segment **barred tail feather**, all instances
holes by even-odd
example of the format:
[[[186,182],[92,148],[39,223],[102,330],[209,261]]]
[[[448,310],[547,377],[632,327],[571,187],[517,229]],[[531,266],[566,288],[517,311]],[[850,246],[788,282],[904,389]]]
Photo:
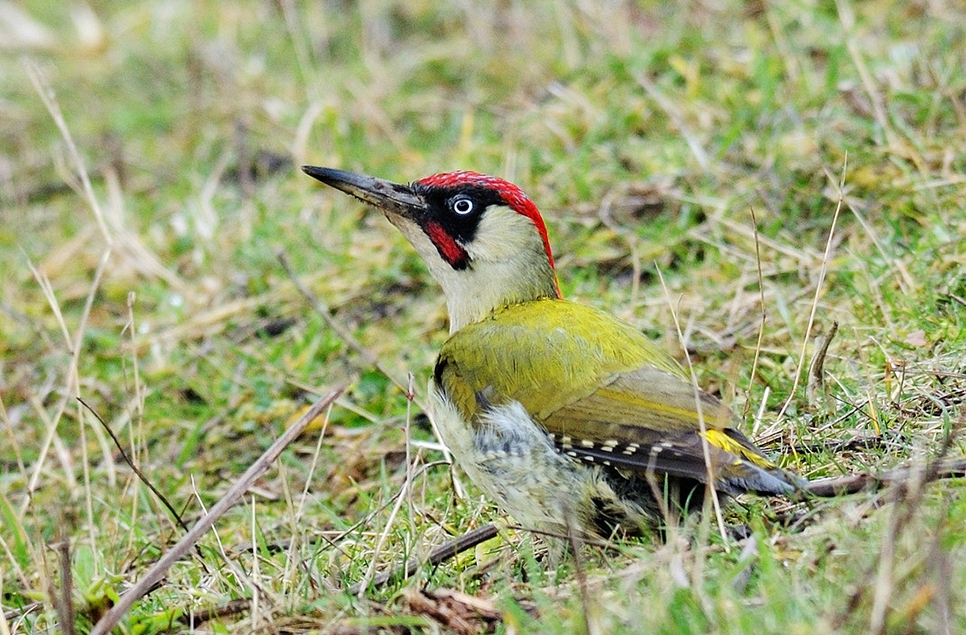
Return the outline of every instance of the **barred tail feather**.
[[[791,494],[807,485],[807,480],[780,468],[773,463],[742,433],[732,428],[720,430],[708,430],[705,436],[709,443],[717,448],[737,457],[737,461],[720,477],[718,485],[724,492],[733,494],[747,492],[762,494]]]

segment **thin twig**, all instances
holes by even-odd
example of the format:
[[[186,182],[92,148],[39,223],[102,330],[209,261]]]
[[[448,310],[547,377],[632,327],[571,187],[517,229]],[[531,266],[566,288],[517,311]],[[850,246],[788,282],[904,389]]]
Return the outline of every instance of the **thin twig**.
[[[258,478],[264,474],[287,446],[299,436],[312,421],[334,402],[344,389],[341,385],[325,395],[299,417],[272,446],[265,451],[214,506],[210,509],[209,513],[199,519],[183,538],[153,565],[135,585],[121,596],[117,604],[107,612],[91,631],[89,635],[106,635],[147,591],[162,579],[169,567],[182,557],[213,525],[221,516],[233,506]]]
[[[494,524],[490,523],[469,532],[455,539],[449,541],[431,551],[426,562],[434,567],[442,563],[497,536],[498,530]],[[382,586],[391,580],[413,576],[421,564],[418,559],[410,559],[405,565],[397,567],[390,571],[377,575],[368,585],[364,585],[365,580],[358,582],[351,587],[349,591],[351,595],[357,595],[367,587],[374,588]]]
[[[818,349],[813,357],[809,372],[810,382],[814,382],[815,389],[819,389],[824,386],[824,362],[831,342],[837,332],[839,326],[837,321],[833,321],[828,333],[822,339]]]
[[[69,538],[63,537],[55,547],[57,549],[61,579],[60,591],[59,596],[50,599],[56,603],[60,630],[66,635],[75,635],[75,615],[73,603],[73,584],[71,564],[70,543]]]
[[[753,223],[756,267],[757,278],[759,293],[759,305],[761,318],[749,382],[754,383],[757,375],[757,371],[760,360],[761,350],[767,317],[765,306],[765,297],[762,266],[761,262],[760,239],[756,214],[752,205],[751,214]],[[760,425],[761,418],[756,416],[752,430],[752,437],[756,434]],[[750,408],[751,400],[747,399],[745,409]],[[763,406],[767,396],[767,392],[763,397]],[[748,389],[750,395],[751,384]]]
[[[168,510],[179,526],[187,533],[190,529],[179,514],[166,498],[153,484],[144,474],[127,454],[119,440],[109,426],[94,408],[87,403],[82,397],[76,397],[77,401],[93,415],[102,426],[114,443],[122,458],[137,476],[154,494]]]
[[[833,321],[828,331],[821,339],[810,364],[806,386],[806,393],[810,401],[814,403],[823,393],[825,382],[824,364],[830,345],[836,334],[839,326],[837,321]]]
[[[249,611],[252,605],[252,598],[237,598],[231,600],[220,606],[201,609],[186,610],[181,617],[175,620],[175,624],[182,625],[192,628],[197,628],[206,622],[227,617],[231,617]]]
[[[960,478],[966,477],[966,458],[948,461],[938,462],[924,466],[913,466],[898,468],[878,474],[858,474],[812,481],[803,489],[809,496],[829,498],[866,491],[875,492],[891,487],[902,487],[911,480],[920,479],[925,483],[937,480]]]

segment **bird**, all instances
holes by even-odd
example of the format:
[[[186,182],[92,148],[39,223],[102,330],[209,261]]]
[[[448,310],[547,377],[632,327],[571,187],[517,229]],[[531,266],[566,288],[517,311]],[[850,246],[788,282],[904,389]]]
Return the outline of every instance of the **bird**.
[[[519,187],[503,179],[471,171],[441,172],[407,184],[334,168],[303,166],[304,173],[381,211],[417,251],[445,294],[450,332],[437,357],[429,385],[428,415],[453,458],[475,485],[521,525],[553,535],[599,537],[640,534],[661,521],[662,510],[674,509],[683,514],[701,507],[709,486],[728,499],[746,493],[770,496],[796,494],[808,481],[777,466],[736,427],[736,417],[718,398],[699,389],[676,359],[633,326],[602,310],[562,298],[546,224],[534,202]]]

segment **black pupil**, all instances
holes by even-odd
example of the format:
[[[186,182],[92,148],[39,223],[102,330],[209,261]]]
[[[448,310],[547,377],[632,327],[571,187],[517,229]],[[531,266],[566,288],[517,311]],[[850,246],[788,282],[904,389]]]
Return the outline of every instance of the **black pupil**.
[[[454,204],[454,209],[457,213],[464,214],[469,213],[472,209],[472,202],[467,199],[458,199]]]

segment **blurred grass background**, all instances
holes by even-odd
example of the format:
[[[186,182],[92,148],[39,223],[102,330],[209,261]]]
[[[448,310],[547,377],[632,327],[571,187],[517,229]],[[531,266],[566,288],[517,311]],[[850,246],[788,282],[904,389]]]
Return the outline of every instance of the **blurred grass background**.
[[[611,310],[697,364],[701,384],[729,402],[766,449],[808,478],[884,470],[947,452],[960,456],[966,373],[966,6],[956,0],[600,1],[469,1],[8,2],[0,6],[0,532],[1,632],[69,632],[55,591],[65,587],[60,544],[69,544],[73,626],[82,633],[182,532],[128,466],[78,396],[104,418],[132,458],[189,522],[219,498],[312,396],[341,381],[351,386],[329,418],[291,448],[258,487],[125,621],[126,632],[184,631],[190,613],[248,598],[241,611],[199,627],[214,632],[435,632],[440,622],[417,608],[410,595],[424,589],[457,589],[492,603],[500,619],[470,624],[503,632],[966,632],[966,508],[960,483],[935,484],[919,498],[865,495],[803,506],[749,500],[733,507],[728,521],[753,529],[753,542],[718,536],[694,518],[673,541],[647,537],[587,553],[582,564],[543,560],[540,540],[512,528],[464,557],[354,598],[346,590],[375,562],[380,571],[500,516],[472,489],[460,500],[417,406],[446,327],[444,300],[414,253],[382,218],[300,174],[303,162],[355,170],[403,182],[453,168],[495,173],[522,186],[547,217],[565,296]],[[278,253],[343,326],[401,382],[412,372],[417,405],[314,312],[280,264]],[[808,380],[808,366],[835,323],[821,386]],[[399,516],[388,512],[408,473],[414,480]],[[773,522],[792,509],[801,521],[788,529]],[[63,115],[60,129],[44,98]]]

